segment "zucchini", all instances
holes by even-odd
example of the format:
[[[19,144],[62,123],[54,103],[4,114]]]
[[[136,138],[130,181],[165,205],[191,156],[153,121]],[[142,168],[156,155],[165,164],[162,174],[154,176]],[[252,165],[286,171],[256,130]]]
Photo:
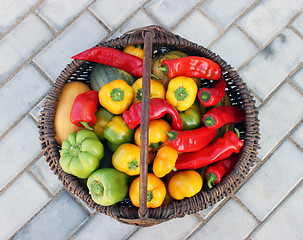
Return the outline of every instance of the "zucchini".
[[[126,81],[130,86],[133,84],[136,79],[130,74],[123,70],[117,68],[102,64],[97,63],[94,67],[91,73],[90,78],[90,89],[100,92],[98,91],[102,88],[101,87],[110,82],[117,79],[122,79]]]

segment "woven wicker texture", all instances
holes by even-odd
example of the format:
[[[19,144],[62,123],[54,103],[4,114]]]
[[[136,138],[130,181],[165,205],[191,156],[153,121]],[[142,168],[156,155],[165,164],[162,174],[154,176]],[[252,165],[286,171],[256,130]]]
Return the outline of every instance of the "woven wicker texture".
[[[173,202],[155,209],[148,209],[147,215],[143,217],[139,217],[138,208],[134,207],[129,200],[123,201],[109,207],[105,207],[94,203],[90,196],[84,180],[81,180],[64,172],[59,165],[59,153],[60,147],[54,138],[55,134],[54,127],[54,119],[58,98],[65,83],[71,81],[79,81],[89,84],[89,80],[90,74],[95,64],[91,62],[87,62],[76,60],[73,61],[63,70],[48,94],[40,116],[39,126],[39,130],[42,149],[50,168],[58,177],[67,189],[72,192],[97,211],[106,214],[119,221],[133,225],[146,226],[151,226],[175,218],[195,213],[208,207],[216,203],[233,192],[242,183],[254,162],[257,154],[259,135],[259,126],[258,115],[252,95],[246,85],[234,69],[219,56],[207,49],[170,32],[158,26],[148,26],[148,27],[137,29],[127,33],[120,37],[109,41],[99,43],[98,46],[103,46],[117,48],[122,48],[128,45],[139,45],[144,43],[144,37],[146,32],[153,32],[153,37],[152,44],[153,56],[169,50],[179,50],[191,55],[206,57],[218,63],[222,71],[223,76],[227,83],[227,92],[233,105],[242,107],[245,111],[246,117],[246,122],[235,125],[240,131],[240,137],[245,143],[241,151],[239,161],[231,173],[223,179],[221,183],[215,186],[210,190],[200,192],[193,197]],[[210,82],[202,81],[201,87],[208,86]]]

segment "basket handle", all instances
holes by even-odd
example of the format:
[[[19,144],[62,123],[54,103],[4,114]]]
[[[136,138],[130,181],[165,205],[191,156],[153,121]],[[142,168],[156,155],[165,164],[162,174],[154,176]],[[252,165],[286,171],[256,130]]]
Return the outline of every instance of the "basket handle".
[[[139,184],[140,192],[139,198],[140,202],[138,213],[139,218],[148,218],[147,199],[147,183],[148,163],[147,158],[148,160],[148,153],[149,131],[149,124],[150,102],[150,84],[151,74],[152,52],[152,44],[154,33],[150,31],[147,31],[143,33],[144,39],[144,50],[143,67],[142,96],[141,124],[140,141],[140,186]]]

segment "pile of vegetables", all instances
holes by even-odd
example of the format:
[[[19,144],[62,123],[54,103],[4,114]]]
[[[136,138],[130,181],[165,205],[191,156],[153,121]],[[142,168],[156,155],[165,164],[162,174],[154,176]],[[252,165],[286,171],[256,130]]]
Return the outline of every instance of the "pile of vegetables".
[[[173,199],[180,200],[187,197],[191,197],[201,191],[205,179],[209,188],[221,181],[223,177],[231,172],[238,159],[238,154],[244,143],[239,138],[239,134],[232,125],[246,120],[244,112],[240,107],[232,106],[225,91],[226,83],[222,77],[220,67],[214,62],[208,59],[196,56],[190,56],[180,51],[169,51],[152,58],[152,76],[150,88],[150,100],[148,158],[149,170],[147,178],[147,208],[155,208],[167,203]],[[55,120],[56,140],[61,147],[59,163],[64,172],[86,180],[89,192],[96,203],[105,206],[110,206],[126,198],[130,199],[134,206],[139,207],[140,137],[142,106],[142,93],[143,51],[141,47],[128,46],[121,51],[113,48],[97,47],[87,50],[73,57],[75,59],[97,62],[90,76],[90,87],[80,82],[70,82],[65,84],[57,106]],[[212,80],[212,86],[208,88],[198,88],[204,79]]]

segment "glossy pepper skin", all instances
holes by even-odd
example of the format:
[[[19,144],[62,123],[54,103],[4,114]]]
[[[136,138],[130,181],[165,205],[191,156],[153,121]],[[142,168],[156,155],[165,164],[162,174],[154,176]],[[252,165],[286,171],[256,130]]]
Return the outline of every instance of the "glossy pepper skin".
[[[181,200],[187,197],[191,197],[198,193],[202,188],[203,182],[202,178],[200,174],[194,170],[188,170],[184,171],[181,171],[174,174],[169,181],[168,185],[168,189],[170,196],[174,198],[174,199]]]
[[[183,125],[182,120],[178,112],[173,106],[163,99],[159,98],[152,98],[150,101],[150,113],[149,120],[158,119],[162,117],[167,113],[171,115],[172,119],[172,128],[174,129],[181,130],[183,129]],[[125,122],[130,128],[130,129],[134,129],[137,125],[141,124],[141,112],[142,104],[140,101],[139,103],[132,105],[129,109],[129,110],[124,112],[122,116]]]
[[[238,153],[244,144],[244,142],[238,138],[238,136],[232,131],[228,131],[230,132],[225,133],[223,137],[218,139],[199,151],[187,153],[180,154],[176,162],[175,166],[177,170],[196,169],[200,168],[226,158],[230,156],[233,153]]]
[[[216,107],[209,110],[207,113],[203,115],[202,120],[205,126],[217,129],[221,127],[226,124],[233,124],[245,121],[245,113],[243,109],[239,107],[235,106],[219,106],[221,107]]]
[[[218,81],[214,81],[212,87],[210,88],[203,88],[198,91],[198,98],[201,104],[206,107],[213,106],[220,102],[224,96],[225,94],[226,81],[222,78],[221,77]]]
[[[213,129],[203,126],[201,128],[185,131],[172,130],[167,132],[168,138],[167,142],[169,146],[180,152],[193,152],[198,151],[205,147],[214,140],[215,137],[217,133],[217,129]]]
[[[131,105],[133,97],[133,92],[132,87],[127,84],[125,80],[119,79],[118,79],[108,83],[101,87],[100,91],[99,92],[99,101],[102,106],[112,113],[118,115],[118,114],[122,114]]]
[[[143,60],[138,57],[123,52],[117,49],[105,47],[96,47],[89,49],[82,52],[72,57],[74,59],[89,61],[95,62],[107,65],[121,69],[127,72],[136,77],[142,77],[143,71]]]
[[[115,115],[109,112],[107,109],[103,108],[99,108],[96,113],[97,123],[92,126],[93,130],[102,142],[103,141],[105,140],[104,135],[104,130],[107,125]]]
[[[67,139],[62,142],[62,148],[60,152],[60,156],[59,163],[63,170],[67,173],[71,174],[80,178],[86,178],[94,171],[99,167],[100,161],[104,156],[104,149],[103,145],[95,133],[89,130],[84,129],[77,132],[73,132],[68,135]]]
[[[184,111],[180,112],[180,116],[182,120],[183,126],[183,130],[192,130],[197,128],[201,125],[202,121],[202,119],[198,105],[197,108],[195,104],[188,109]]]
[[[128,185],[129,177],[124,173],[120,172],[113,168],[103,168],[95,171],[88,177],[87,184],[88,189],[93,201],[100,205],[105,206],[110,206],[124,199],[127,194],[129,189]]]
[[[222,178],[230,173],[238,161],[239,157],[237,154],[232,154],[231,156],[225,159],[218,161],[214,163],[209,166],[208,167],[205,173],[205,178],[207,182],[208,187],[211,188],[212,188],[212,186],[221,182]]]
[[[125,143],[121,145],[120,145],[114,153],[112,157],[112,163],[114,167],[114,168],[131,176],[139,175],[140,173],[140,147],[134,144],[129,143]],[[155,151],[149,151],[148,154],[148,164],[152,162],[154,158],[155,154]]]
[[[136,46],[130,45],[129,45],[127,46],[123,49],[124,54],[125,53],[130,54],[139,58],[143,60],[144,54],[144,52],[141,46],[141,45]]]
[[[221,75],[221,70],[218,64],[211,60],[206,58],[195,56],[190,56],[181,58],[169,60],[163,60],[161,66],[164,68],[160,68],[162,71],[167,72],[168,77],[173,78],[179,76],[193,77],[202,78],[213,80],[217,80],[220,79]]]
[[[162,181],[162,180],[157,177],[153,174],[152,173],[148,173],[147,178],[147,208],[156,208],[161,206],[166,196],[166,189],[165,185]],[[129,190],[129,194],[131,201],[132,202],[134,206],[139,207],[140,205],[139,194],[140,190],[139,186],[140,182],[140,178],[138,176],[132,183]]]
[[[170,80],[166,93],[166,100],[179,111],[183,111],[187,110],[190,106],[192,106],[195,101],[198,89],[197,85],[193,79],[189,77],[180,76],[174,78]]]
[[[171,130],[171,125],[170,127],[169,123],[162,119],[155,119],[157,120],[153,120],[149,121],[149,141],[148,143],[149,147],[153,147],[156,149],[158,149],[164,142],[164,144],[167,143],[167,136],[166,132]],[[141,126],[139,126],[136,130],[134,136],[135,142],[139,147],[140,145],[140,139],[141,135],[140,130],[141,132]]]
[[[123,118],[119,115],[120,116],[114,116],[104,129],[104,138],[107,140],[110,150],[115,151],[118,147],[119,146],[124,143],[129,143],[133,141],[133,137],[135,131],[131,129],[123,122]]]
[[[166,91],[163,85],[160,83],[156,81],[151,79],[150,82],[150,90],[151,98],[160,98],[165,99],[165,95]],[[134,95],[133,99],[132,104],[135,104],[142,101],[142,78],[138,78],[133,84],[132,87]]]
[[[90,127],[93,125],[97,122],[97,119],[95,115],[96,112],[98,107],[98,92],[96,91],[88,91],[78,95],[74,100],[70,115],[70,119],[72,123],[79,127],[83,126],[89,130],[94,130]]]
[[[153,171],[156,176],[160,178],[164,177],[166,175],[171,172],[174,168],[175,167],[175,163],[178,157],[178,151],[169,146],[164,146],[159,149],[153,162]]]

